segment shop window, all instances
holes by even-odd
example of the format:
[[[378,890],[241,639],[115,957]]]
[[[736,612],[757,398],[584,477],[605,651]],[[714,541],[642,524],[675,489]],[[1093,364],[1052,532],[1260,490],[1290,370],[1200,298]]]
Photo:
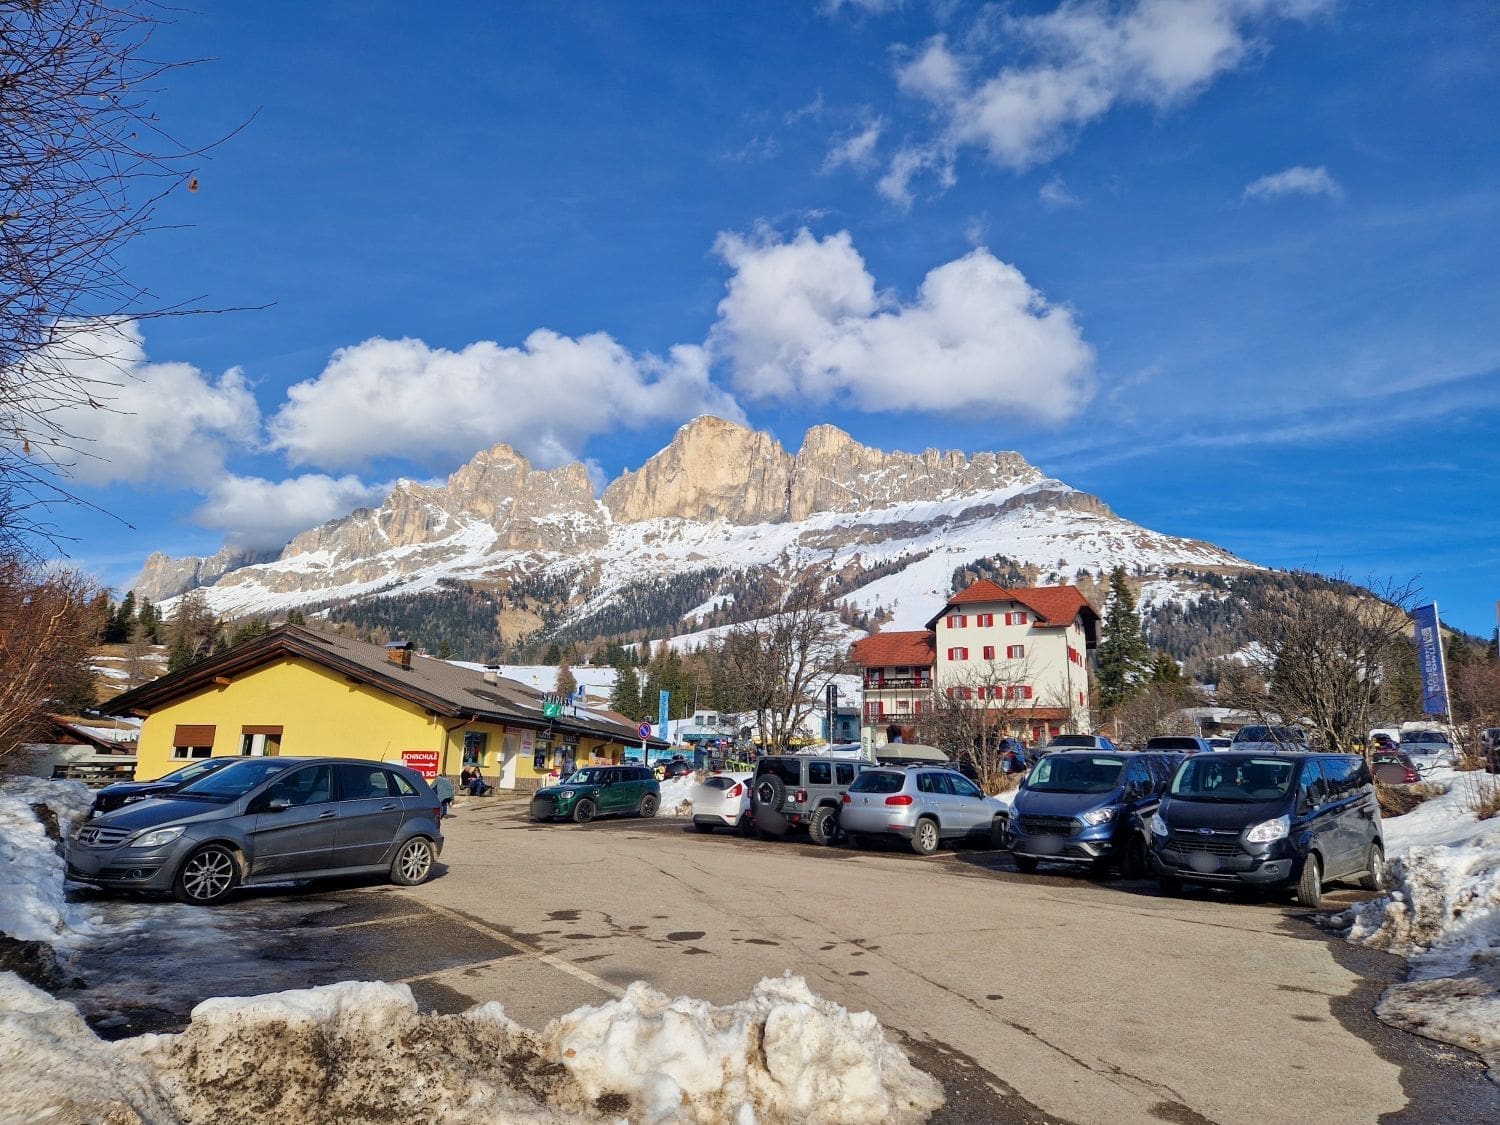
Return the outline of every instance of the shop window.
[[[487,750],[488,732],[466,731],[464,735],[463,754],[462,761],[464,766],[472,766],[481,767],[485,766],[484,757]]]

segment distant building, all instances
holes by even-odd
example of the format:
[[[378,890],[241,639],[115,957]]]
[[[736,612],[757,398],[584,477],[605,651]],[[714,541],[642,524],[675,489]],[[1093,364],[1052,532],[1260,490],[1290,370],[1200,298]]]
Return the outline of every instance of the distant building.
[[[1036,743],[1064,731],[1089,731],[1093,727],[1088,705],[1088,658],[1098,642],[1098,615],[1075,586],[1008,588],[986,579],[974,583],[948,600],[921,631],[880,632],[855,643],[850,656],[863,672],[862,719],[880,743],[888,738],[888,728],[920,724],[922,715],[932,709],[936,691],[1006,715],[1008,731]]]

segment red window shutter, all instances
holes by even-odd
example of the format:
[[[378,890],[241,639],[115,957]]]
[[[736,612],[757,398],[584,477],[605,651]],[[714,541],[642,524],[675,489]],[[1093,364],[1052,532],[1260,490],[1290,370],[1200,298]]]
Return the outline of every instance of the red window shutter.
[[[996,651],[995,646],[984,646],[983,651],[983,655],[984,659],[989,660],[994,659]]]

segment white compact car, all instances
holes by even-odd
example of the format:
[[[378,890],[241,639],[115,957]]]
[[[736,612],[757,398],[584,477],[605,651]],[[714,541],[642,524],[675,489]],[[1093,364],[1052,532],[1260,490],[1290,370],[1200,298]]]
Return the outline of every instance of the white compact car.
[[[719,828],[737,829],[746,836],[753,833],[753,818],[751,810],[751,772],[725,772],[712,774],[694,787],[692,795],[693,823],[697,831],[707,833]]]
[[[1458,753],[1456,748],[1446,732],[1434,729],[1402,731],[1398,749],[1408,755],[1416,768],[1423,773],[1437,768],[1457,766]]]

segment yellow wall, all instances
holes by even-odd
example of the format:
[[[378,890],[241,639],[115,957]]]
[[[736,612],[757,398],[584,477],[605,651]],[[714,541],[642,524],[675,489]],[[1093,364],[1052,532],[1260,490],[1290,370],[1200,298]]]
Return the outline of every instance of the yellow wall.
[[[282,726],[279,754],[342,756],[400,762],[402,750],[438,750],[440,772],[455,777],[461,772],[465,729],[489,734],[480,770],[489,778],[498,779],[508,732],[517,750],[516,778],[534,784],[549,771],[535,771],[532,755],[520,753],[523,732],[494,723],[461,724],[460,720],[431,716],[423,708],[305,660],[290,657],[235,677],[228,686],[211,686],[152,712],[143,722],[137,753],[136,779],[154,779],[184,763],[171,755],[177,725],[214,725],[213,757],[240,755],[243,726]],[[586,738],[575,753],[577,764],[588,764],[592,755],[618,762],[622,748]],[[563,749],[560,734],[550,741],[555,750]]]

